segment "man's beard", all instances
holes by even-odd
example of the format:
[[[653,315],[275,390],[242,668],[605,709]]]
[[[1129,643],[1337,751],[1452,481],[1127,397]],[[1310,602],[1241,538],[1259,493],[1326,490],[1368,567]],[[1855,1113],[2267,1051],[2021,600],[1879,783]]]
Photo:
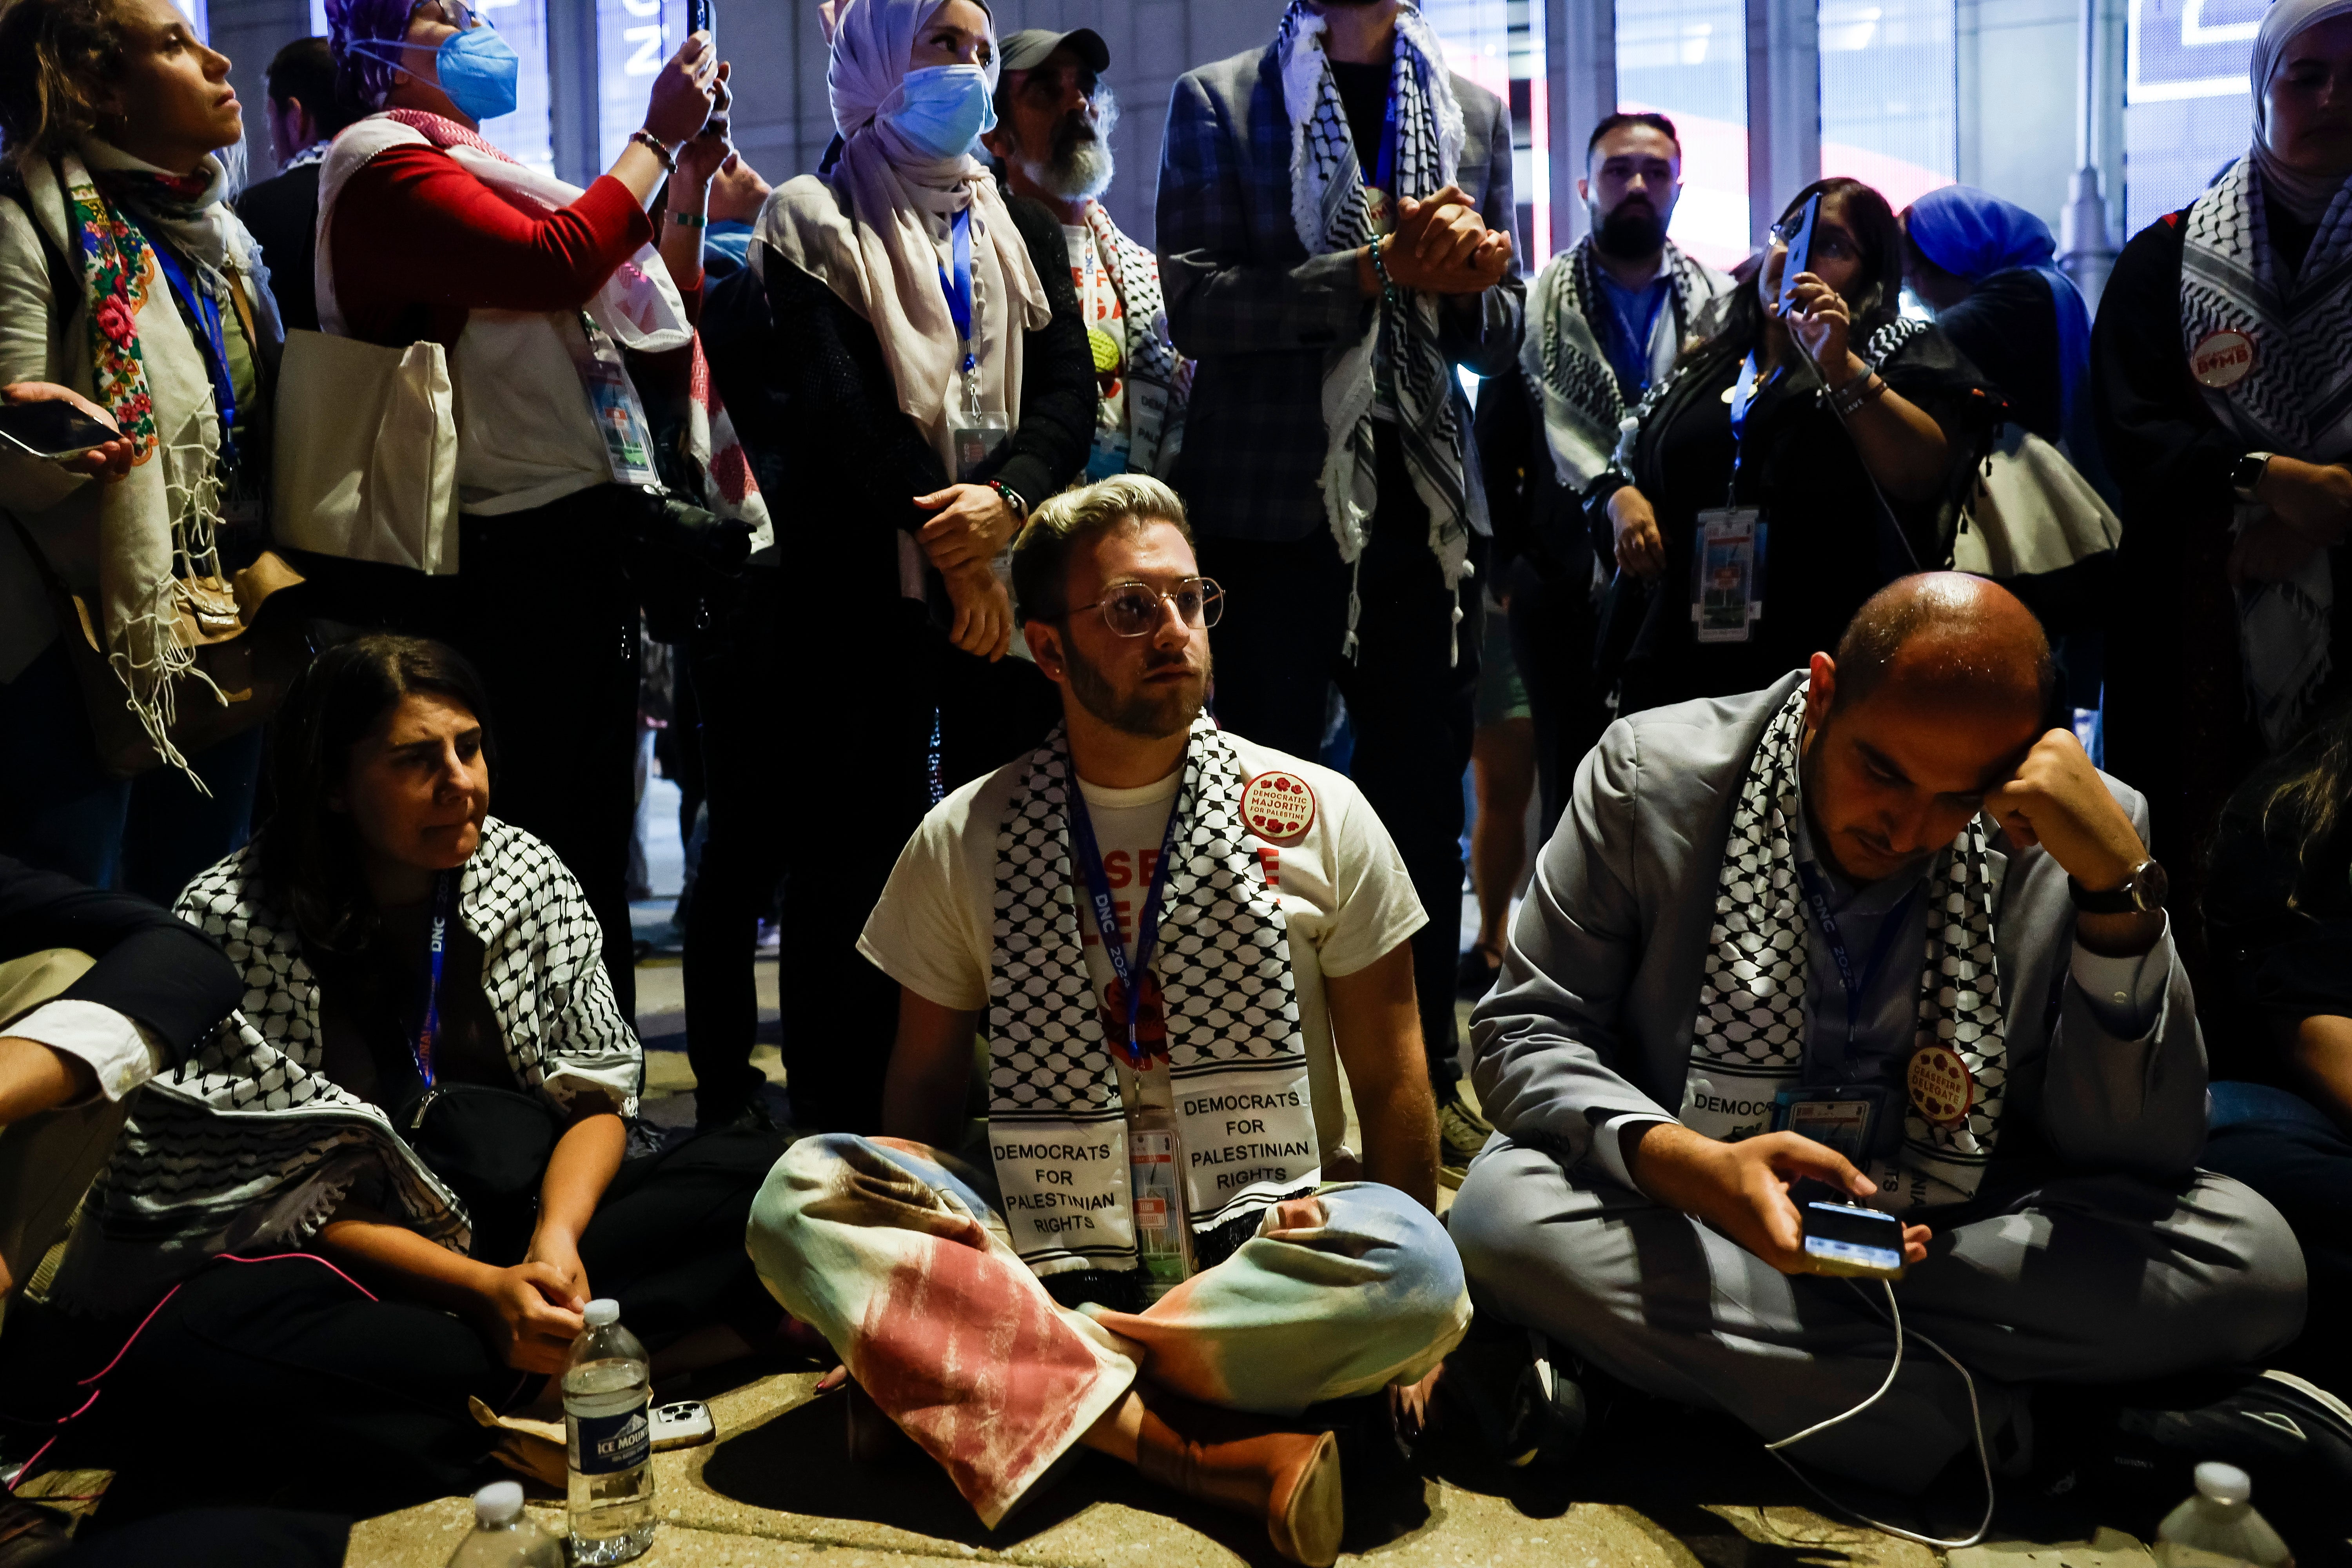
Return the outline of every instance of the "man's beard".
[[[1594,246],[1603,254],[1622,260],[1637,260],[1658,254],[1665,239],[1666,223],[1646,198],[1633,198],[1622,203],[1598,222],[1594,230]]]
[[[1024,159],[1022,172],[1041,189],[1062,200],[1093,199],[1107,190],[1114,176],[1115,162],[1108,141],[1119,115],[1117,100],[1108,85],[1098,85],[1093,99],[1091,113],[1086,107],[1074,110],[1056,125],[1047,157]]]
[[[1096,720],[1125,734],[1146,740],[1161,740],[1188,729],[1202,709],[1212,667],[1205,650],[1196,682],[1175,686],[1139,686],[1131,692],[1120,693],[1099,668],[1066,638],[1065,656],[1070,676],[1070,690],[1084,710]],[[1142,672],[1147,677],[1171,668],[1191,668],[1190,660],[1182,655],[1155,658]]]

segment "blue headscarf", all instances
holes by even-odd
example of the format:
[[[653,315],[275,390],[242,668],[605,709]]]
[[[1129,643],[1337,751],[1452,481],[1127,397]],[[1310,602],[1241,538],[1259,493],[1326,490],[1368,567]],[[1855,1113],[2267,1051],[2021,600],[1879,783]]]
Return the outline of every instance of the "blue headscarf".
[[[2080,291],[2054,265],[2054,240],[2047,226],[2034,214],[1979,189],[1958,184],[1940,187],[1919,197],[1906,211],[1907,233],[1919,252],[1937,267],[1976,285],[2000,272],[2025,268],[2042,274],[2051,290],[2057,323],[2062,433],[2072,462],[2101,490],[2107,488],[2096,437],[2087,384],[2090,351],[2090,315]]]

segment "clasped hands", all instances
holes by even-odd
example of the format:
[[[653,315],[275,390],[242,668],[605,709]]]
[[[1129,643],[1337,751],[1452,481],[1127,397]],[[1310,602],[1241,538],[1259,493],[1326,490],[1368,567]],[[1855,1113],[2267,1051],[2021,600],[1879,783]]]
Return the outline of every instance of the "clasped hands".
[[[1454,296],[1477,294],[1501,281],[1510,265],[1514,249],[1508,233],[1488,228],[1475,203],[1457,186],[1450,185],[1424,199],[1405,198],[1397,203],[1397,225],[1391,234],[1374,242],[1389,277],[1399,288]],[[1366,297],[1377,297],[1381,289],[1369,246],[1358,256],[1358,285]]]
[[[1001,493],[985,484],[959,483],[912,499],[914,506],[935,511],[916,536],[930,563],[941,574],[954,613],[950,639],[961,650],[995,662],[1009,649],[1013,620],[1009,597],[990,563],[1010,543],[1020,521]]]
[[[2340,465],[2317,465],[2282,455],[2271,457],[2254,496],[2269,508],[2269,514],[2240,531],[2227,561],[2227,574],[2232,584],[2284,582],[2295,576],[2315,553],[2342,541],[2352,522],[2352,471]]]
[[[534,1234],[523,1261],[505,1268],[485,1268],[474,1288],[467,1315],[489,1339],[504,1363],[518,1371],[560,1375],[566,1368],[573,1342],[584,1327],[583,1311],[591,1297],[590,1284],[578,1253],[576,1239],[543,1225]]]

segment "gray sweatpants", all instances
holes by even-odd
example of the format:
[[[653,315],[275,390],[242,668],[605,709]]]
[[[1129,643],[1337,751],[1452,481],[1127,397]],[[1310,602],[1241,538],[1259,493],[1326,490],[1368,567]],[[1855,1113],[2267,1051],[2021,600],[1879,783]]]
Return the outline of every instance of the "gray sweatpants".
[[[1894,1287],[1908,1338],[1901,1375],[1885,1398],[1858,1417],[1783,1452],[1792,1458],[1888,1489],[1915,1494],[1974,1438],[1963,1379],[1918,1341],[1932,1337],[1973,1373],[1988,1442],[2031,1445],[2027,1392],[2034,1383],[2105,1384],[2258,1360],[2301,1331],[2306,1282],[2301,1251],[2279,1213],[2247,1186],[2202,1171],[2179,1192],[2122,1174],[2063,1174],[1969,1212],[1979,1216],[1934,1236],[1927,1258]],[[1857,1405],[1884,1381],[1894,1345],[1878,1283],[1782,1274],[1717,1232],[1598,1173],[1574,1181],[1552,1154],[1496,1140],[1471,1168],[1448,1219],[1474,1289],[1517,1323],[1540,1330],[1615,1378],[1650,1393],[1733,1415],[1769,1442]]]

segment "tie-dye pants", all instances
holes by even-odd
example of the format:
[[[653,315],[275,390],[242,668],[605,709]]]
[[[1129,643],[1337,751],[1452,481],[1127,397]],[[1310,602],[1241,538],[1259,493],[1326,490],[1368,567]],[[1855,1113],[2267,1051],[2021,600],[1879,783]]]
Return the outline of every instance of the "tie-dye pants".
[[[803,1139],[772,1168],[753,1206],[747,1239],[756,1270],[780,1303],[824,1335],[864,1391],[940,1465],[991,1529],[1140,1377],[1191,1400],[1276,1415],[1423,1377],[1461,1340],[1471,1311],[1454,1244],[1433,1215],[1395,1189],[1369,1183],[1337,1184],[1269,1210],[1258,1232],[1224,1262],[1193,1277],[1139,1314],[1058,1306],[1012,1248],[987,1176],[914,1142],[838,1134]]]

